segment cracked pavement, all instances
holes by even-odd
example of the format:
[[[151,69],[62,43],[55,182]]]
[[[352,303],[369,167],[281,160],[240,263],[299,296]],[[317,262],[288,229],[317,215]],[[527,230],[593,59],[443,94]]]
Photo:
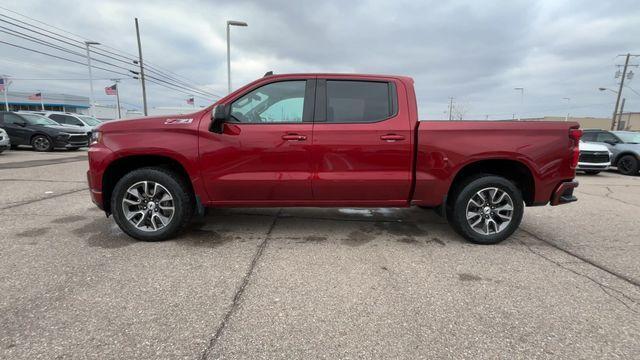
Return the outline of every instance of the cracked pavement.
[[[103,358],[124,359],[319,358],[635,358],[640,351],[640,240],[637,215],[640,204],[640,177],[625,177],[609,171],[596,176],[579,175],[578,203],[556,207],[526,208],[521,231],[497,246],[477,246],[465,242],[451,231],[445,221],[431,212],[417,209],[215,209],[175,240],[158,243],[138,243],[126,236],[90,202],[85,182],[86,163],[81,152],[39,154],[23,150],[0,154],[0,359]]]

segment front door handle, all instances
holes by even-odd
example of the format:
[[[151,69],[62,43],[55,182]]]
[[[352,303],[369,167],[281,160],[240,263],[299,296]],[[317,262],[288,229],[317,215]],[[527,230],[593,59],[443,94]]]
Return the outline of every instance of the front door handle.
[[[380,136],[380,139],[384,141],[391,142],[402,140],[406,139],[405,138],[405,137],[401,135],[391,134],[388,134]]]
[[[285,134],[287,135],[283,135],[282,138],[283,140],[292,141],[304,141],[308,138],[304,135],[294,134]]]

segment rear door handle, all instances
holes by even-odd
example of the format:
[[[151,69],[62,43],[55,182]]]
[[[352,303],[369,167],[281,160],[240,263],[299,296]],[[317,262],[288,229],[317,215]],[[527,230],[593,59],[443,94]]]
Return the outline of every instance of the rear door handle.
[[[294,134],[285,134],[287,135],[283,135],[282,138],[283,140],[292,141],[304,141],[308,138],[304,135]]]
[[[392,142],[402,140],[406,139],[405,138],[405,137],[401,135],[391,134],[388,134],[380,136],[380,139],[388,142]]]

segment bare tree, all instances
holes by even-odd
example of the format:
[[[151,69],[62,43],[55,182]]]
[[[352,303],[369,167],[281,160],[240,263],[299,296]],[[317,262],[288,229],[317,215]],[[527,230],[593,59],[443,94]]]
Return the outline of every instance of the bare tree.
[[[468,104],[464,103],[457,103],[453,105],[452,112],[452,116],[453,120],[464,120],[469,111],[469,107]]]

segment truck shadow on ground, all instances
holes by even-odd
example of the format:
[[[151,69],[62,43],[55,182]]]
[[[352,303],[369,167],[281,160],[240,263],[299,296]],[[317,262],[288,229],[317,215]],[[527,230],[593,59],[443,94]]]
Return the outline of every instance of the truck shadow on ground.
[[[318,244],[332,241],[351,247],[357,247],[376,241],[389,241],[418,246],[430,244],[438,246],[465,242],[451,231],[445,220],[432,212],[419,209],[391,209],[380,214],[372,209],[358,209],[359,212],[345,212],[340,209],[304,209],[284,209],[278,216],[274,231],[285,229],[288,235],[271,235],[272,241],[293,241],[297,243]],[[267,235],[268,225],[272,222],[278,209],[211,209],[206,216],[197,218],[174,239],[155,244],[169,243],[189,247],[214,248],[233,242],[262,241]],[[71,230],[74,235],[84,239],[89,246],[107,249],[117,249],[142,242],[135,240],[121,231],[112,219],[101,216]],[[52,220],[52,226],[67,226],[86,219],[82,216],[71,216]],[[334,231],[335,226],[340,226],[341,231]],[[39,229],[47,233],[48,229]]]

